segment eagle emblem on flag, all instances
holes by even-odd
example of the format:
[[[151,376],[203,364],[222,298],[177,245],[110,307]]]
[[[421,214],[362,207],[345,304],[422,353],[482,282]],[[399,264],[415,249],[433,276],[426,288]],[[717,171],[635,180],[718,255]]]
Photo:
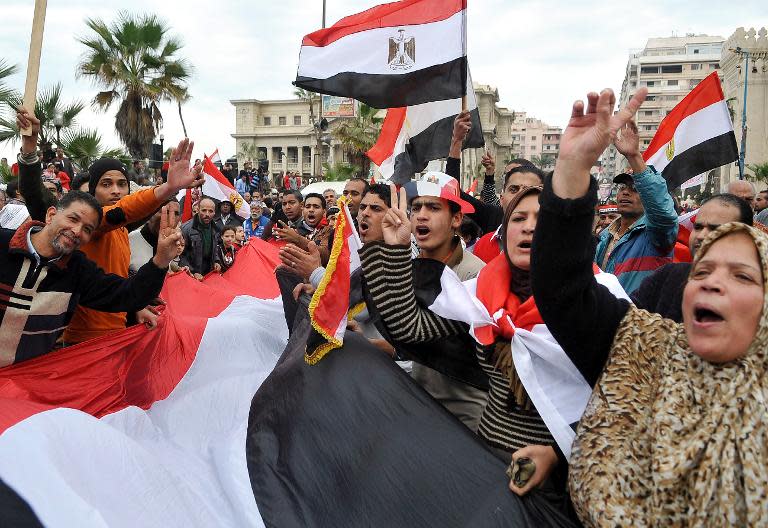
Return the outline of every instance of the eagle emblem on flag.
[[[675,152],[675,150],[674,139],[671,139],[668,144],[665,150],[665,154],[668,161],[670,161],[674,158]]]
[[[389,37],[389,47],[388,64],[391,70],[409,70],[415,65],[416,57],[416,50],[415,37],[405,35],[405,30],[400,29],[397,36]]]

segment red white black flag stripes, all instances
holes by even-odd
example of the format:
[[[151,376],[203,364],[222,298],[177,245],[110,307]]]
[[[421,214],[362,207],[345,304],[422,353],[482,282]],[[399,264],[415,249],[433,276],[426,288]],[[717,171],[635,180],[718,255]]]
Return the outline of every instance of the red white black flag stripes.
[[[402,107],[433,101],[459,98],[465,95],[466,73],[466,0],[404,0],[377,6],[366,11],[344,18],[329,28],[316,31],[303,38],[295,86],[325,94],[353,97],[375,108],[389,108]]]
[[[662,121],[653,139],[643,156],[647,164],[652,166],[666,178],[670,189],[675,188],[694,177],[713,169],[734,161],[739,157],[733,127],[717,73],[713,72],[694,88]]]
[[[449,153],[454,119],[462,111],[462,98],[437,101],[401,108],[389,108],[377,142],[366,154],[377,165],[382,176],[398,184],[402,184],[412,179],[414,174],[424,170],[429,161],[447,157]],[[479,148],[484,146],[483,132],[471,77],[467,74],[466,105],[472,119],[472,127],[463,144],[463,148]]]

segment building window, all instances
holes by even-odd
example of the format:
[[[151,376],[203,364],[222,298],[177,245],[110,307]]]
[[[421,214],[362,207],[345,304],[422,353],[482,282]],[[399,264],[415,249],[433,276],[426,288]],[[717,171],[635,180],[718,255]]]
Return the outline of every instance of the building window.
[[[656,100],[656,96],[654,95],[649,95],[646,97],[646,101],[654,101]]]
[[[689,81],[689,88],[693,88],[698,85],[701,81],[701,79],[692,79],[690,80]]]
[[[678,80],[668,80],[667,82],[667,86],[677,86],[678,84]]]
[[[694,49],[693,52],[693,54],[699,54],[699,49]]]
[[[645,84],[646,86],[651,87],[655,86],[655,81],[646,81]]]
[[[534,141],[537,139],[537,136],[531,136],[531,140]]]
[[[643,114],[645,116],[653,116],[654,114],[654,112],[652,111],[644,111]]]
[[[266,116],[264,117],[263,118],[263,122],[264,126],[271,126],[271,117]]]
[[[530,149],[532,152],[537,150],[537,147],[535,146],[531,146]]]
[[[710,63],[709,66],[712,69],[716,69],[714,70],[720,69],[719,63]]]
[[[293,124],[296,125],[300,125],[302,124],[301,120],[301,116],[300,115],[298,116],[294,116],[293,119]]]
[[[284,116],[279,116],[278,120],[278,124],[281,126],[285,126],[287,123],[287,118]]]
[[[661,72],[664,73],[682,73],[682,65],[663,65],[661,68]]]
[[[692,71],[699,70],[701,69],[701,64],[692,64],[691,63],[690,68]]]
[[[641,74],[648,74],[659,73],[659,67],[657,66],[643,66],[645,67],[641,67]]]

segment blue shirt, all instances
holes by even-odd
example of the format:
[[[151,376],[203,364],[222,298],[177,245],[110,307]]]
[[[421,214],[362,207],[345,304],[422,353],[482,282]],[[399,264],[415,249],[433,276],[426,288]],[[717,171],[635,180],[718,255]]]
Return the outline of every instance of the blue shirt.
[[[269,222],[268,218],[262,215],[259,219],[257,224],[254,227],[254,223],[251,218],[247,219],[243,224],[245,236],[246,241],[253,237],[260,238],[262,235],[266,226]]]

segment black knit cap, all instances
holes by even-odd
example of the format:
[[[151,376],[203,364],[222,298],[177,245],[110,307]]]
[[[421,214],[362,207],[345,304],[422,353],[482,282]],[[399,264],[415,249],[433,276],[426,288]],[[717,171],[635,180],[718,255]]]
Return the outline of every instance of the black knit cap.
[[[111,170],[117,170],[127,177],[126,170],[122,163],[118,160],[113,158],[100,158],[91,164],[88,170],[89,176],[88,193],[95,196],[95,190],[101,177],[107,172]]]

